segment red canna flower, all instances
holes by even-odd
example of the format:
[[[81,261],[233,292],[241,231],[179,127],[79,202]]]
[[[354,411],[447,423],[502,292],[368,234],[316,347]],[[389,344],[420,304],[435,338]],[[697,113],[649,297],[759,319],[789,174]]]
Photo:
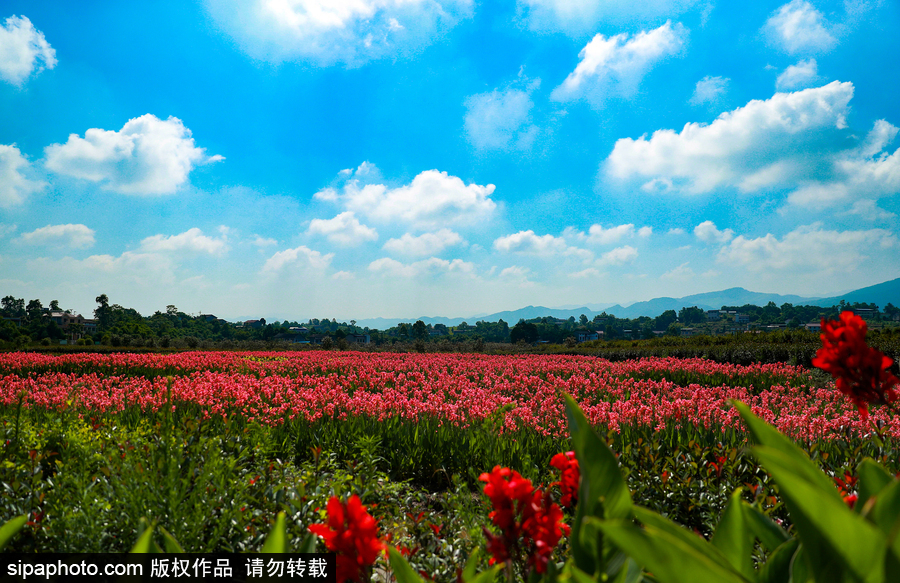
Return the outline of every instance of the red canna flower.
[[[865,420],[868,416],[868,403],[889,404],[898,398],[895,388],[900,381],[888,370],[893,363],[892,359],[866,344],[865,339],[867,326],[864,320],[850,311],[844,311],[838,321],[822,319],[822,347],[812,361],[813,365],[831,374],[835,379],[837,388],[857,406],[860,416]]]
[[[556,454],[551,460],[550,464],[562,472],[561,480],[551,485],[559,485],[561,492],[561,497],[560,502],[561,506],[568,508],[574,507],[577,502],[580,482],[580,467],[573,450],[568,452]]]
[[[345,505],[334,495],[327,504],[328,524],[316,524],[309,526],[309,531],[323,538],[328,550],[337,553],[337,580],[341,583],[347,581],[356,582],[361,581],[361,576],[375,561],[384,548],[384,543],[378,537],[376,520],[366,511],[358,496],[353,494]]]
[[[485,529],[484,531],[492,557],[489,564],[510,562],[522,548],[527,554],[528,561],[538,573],[544,573],[550,557],[564,531],[568,535],[569,527],[562,522],[563,514],[559,506],[551,501],[550,497],[539,489],[535,490],[530,481],[509,468],[495,467],[492,472],[481,474],[480,480],[486,482],[484,493],[491,499],[493,510],[489,516],[501,532],[498,536]]]

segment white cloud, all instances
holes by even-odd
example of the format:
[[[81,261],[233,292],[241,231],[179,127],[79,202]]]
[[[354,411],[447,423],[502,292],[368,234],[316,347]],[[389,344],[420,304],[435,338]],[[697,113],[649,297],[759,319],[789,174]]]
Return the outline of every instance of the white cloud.
[[[645,0],[641,2],[630,0],[518,0],[517,4],[519,16],[531,30],[545,32],[555,32],[560,31],[576,37],[593,30],[601,23],[629,24],[657,18],[661,16],[674,16],[682,13],[697,3],[697,0]]]
[[[416,236],[406,233],[398,239],[393,238],[386,242],[383,248],[388,251],[411,256],[421,256],[434,255],[449,247],[464,242],[459,234],[448,229],[442,229],[436,232]]]
[[[789,54],[804,54],[825,52],[837,45],[837,39],[829,30],[831,26],[821,13],[811,4],[805,0],[792,0],[790,3],[783,5],[772,14],[765,25],[764,29],[773,41]]]
[[[227,237],[224,233],[222,238],[215,238],[204,235],[201,229],[195,227],[177,235],[166,236],[161,234],[148,237],[142,240],[140,246],[141,250],[147,252],[162,253],[169,252],[182,253],[186,252],[207,253],[213,255],[220,255],[228,250]]]
[[[578,272],[570,273],[570,277],[578,279],[582,279],[594,277],[599,277],[601,274],[601,272],[595,268],[591,267]]]
[[[65,224],[61,225],[49,225],[21,235],[18,240],[23,243],[33,245],[56,246],[77,249],[89,248],[95,244],[95,231],[82,224]]]
[[[685,234],[685,230],[681,228],[672,228],[666,233],[669,235],[681,235]]]
[[[706,76],[696,83],[694,92],[688,103],[694,105],[699,105],[715,103],[727,90],[730,79],[719,76]]]
[[[0,207],[8,208],[23,203],[28,196],[43,189],[47,185],[43,182],[27,179],[24,173],[31,168],[30,164],[15,145],[6,145],[0,144]]]
[[[255,59],[276,62],[288,60],[302,60],[321,65],[344,63],[351,66],[360,65],[371,59],[408,53],[429,44],[460,21],[472,14],[472,0],[206,0],[207,9],[223,30],[234,38],[242,49]]]
[[[474,274],[474,264],[459,259],[447,260],[433,257],[428,259],[407,264],[398,261],[391,258],[382,258],[372,261],[368,267],[370,271],[402,277],[412,277],[424,274],[455,273],[470,275]]]
[[[701,223],[694,229],[694,233],[697,238],[707,243],[725,243],[731,240],[734,235],[734,231],[730,229],[719,230],[712,221],[708,220]]]
[[[32,262],[32,266],[37,272],[63,274],[67,281],[78,282],[76,281],[88,282],[94,287],[101,283],[105,285],[119,285],[127,283],[137,284],[141,289],[159,290],[161,285],[170,285],[175,283],[175,265],[173,256],[151,253],[139,253],[126,251],[117,257],[110,255],[92,255],[82,260],[66,257],[59,260],[52,260],[45,258],[38,258]]]
[[[0,27],[0,79],[20,88],[32,74],[39,72],[45,68],[52,69],[57,63],[54,50],[45,39],[44,34],[36,29],[28,18],[23,16],[12,16],[7,18],[4,25]]]
[[[608,38],[598,33],[579,53],[580,62],[575,69],[552,93],[551,98],[560,101],[566,101],[585,98],[595,104],[601,104],[610,94],[625,97],[635,94],[644,76],[659,62],[667,57],[680,53],[687,40],[688,32],[680,23],[674,25],[668,20],[664,25],[654,30],[644,31],[630,37],[625,33]]]
[[[492,183],[485,186],[474,184],[465,185],[461,179],[436,170],[427,170],[417,175],[410,184],[394,188],[378,183],[365,183],[379,174],[373,164],[363,163],[355,173],[341,174],[347,177],[342,189],[329,188],[314,194],[315,198],[341,204],[348,210],[385,223],[404,222],[423,230],[453,223],[471,224],[488,219],[497,205],[489,198],[495,188]]]
[[[207,157],[204,149],[195,147],[191,132],[178,118],[170,117],[164,121],[150,114],[129,120],[119,132],[94,128],[86,130],[84,139],[73,133],[65,144],[53,144],[45,149],[46,167],[54,172],[101,184],[106,189],[126,194],[147,195],[171,194],[188,180],[188,175],[195,165],[223,160],[221,156]]]
[[[835,131],[845,128],[849,102],[853,94],[853,84],[834,82],[824,86],[792,93],[777,93],[767,101],[753,100],[743,107],[722,114],[711,124],[687,123],[680,133],[667,129],[658,130],[650,137],[619,139],[606,162],[606,169],[612,177],[624,180],[638,177],[649,179],[644,185],[647,191],[659,190],[698,194],[722,187],[735,187],[748,193],[780,185],[790,187],[822,174],[821,156],[833,153],[839,134]]]
[[[271,246],[279,244],[277,240],[272,238],[266,238],[256,234],[254,239],[251,243],[256,246],[262,248]]]
[[[530,93],[540,85],[538,79],[525,90],[511,88],[473,95],[466,98],[464,104],[467,110],[463,120],[467,139],[477,150],[530,150],[539,129],[531,123],[530,112],[533,106]]]
[[[843,272],[854,269],[878,248],[891,250],[897,246],[898,240],[891,232],[881,229],[846,231],[823,230],[819,223],[798,228],[779,239],[771,234],[753,239],[738,236],[719,252],[717,260],[721,263],[735,264],[757,272],[770,271],[805,271],[823,273]]]
[[[866,137],[857,147],[830,155],[828,160],[832,166],[832,180],[808,180],[789,195],[789,202],[801,206],[816,208],[821,208],[857,199],[869,199],[893,195],[900,192],[900,148],[889,154],[883,150],[897,137],[898,128],[883,120],[878,120]]]
[[[844,215],[855,215],[869,221],[875,221],[888,220],[896,217],[896,214],[879,208],[875,200],[867,199],[857,200],[852,206],[851,209],[841,214]]]
[[[526,267],[516,266],[511,266],[503,269],[498,275],[499,279],[515,284],[522,287],[531,287],[535,284],[528,277],[531,272],[531,270]]]
[[[330,263],[334,256],[334,253],[324,254],[313,250],[305,246],[300,246],[296,248],[277,252],[266,261],[261,271],[263,273],[276,273],[290,267],[295,267],[299,268],[310,267],[318,270],[325,269]]]
[[[626,224],[605,228],[598,224],[594,224],[589,229],[587,234],[577,232],[572,229],[567,229],[565,235],[572,235],[581,240],[591,244],[605,245],[615,243],[627,238],[634,238],[636,235],[643,238],[649,237],[652,233],[652,228],[646,226],[636,230],[634,224]]]
[[[612,250],[601,255],[597,262],[598,265],[620,265],[633,262],[638,257],[638,252],[636,248],[626,245]]]
[[[661,275],[659,279],[668,280],[684,281],[695,277],[695,272],[688,266],[690,262],[685,262]]]
[[[540,257],[565,256],[574,256],[588,262],[593,259],[593,253],[587,250],[568,245],[563,237],[556,237],[549,234],[538,237],[532,230],[528,230],[497,238],[493,243],[494,249],[506,253],[515,253]]]
[[[355,246],[367,241],[377,240],[378,235],[375,229],[362,225],[352,212],[348,211],[339,214],[332,219],[313,219],[310,224],[308,232],[324,236],[331,242],[345,246]]]
[[[817,65],[816,59],[801,60],[795,65],[788,66],[778,77],[776,81],[776,87],[779,91],[796,89],[808,87],[816,82],[818,78]]]

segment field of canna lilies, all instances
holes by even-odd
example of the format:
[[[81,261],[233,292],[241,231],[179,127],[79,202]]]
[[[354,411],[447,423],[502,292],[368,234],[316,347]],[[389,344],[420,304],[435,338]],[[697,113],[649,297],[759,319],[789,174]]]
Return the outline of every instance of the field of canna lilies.
[[[751,453],[748,424],[735,402],[797,443],[829,478],[849,505],[856,499],[855,483],[864,458],[873,458],[891,474],[899,472],[900,417],[888,406],[873,407],[865,417],[823,371],[784,364],[732,365],[697,359],[653,358],[615,362],[588,356],[307,352],[185,352],[173,354],[0,354],[0,521],[27,515],[26,526],[8,542],[7,550],[89,552],[128,551],[151,524],[163,543],[191,551],[259,551],[280,512],[289,540],[306,541],[310,526],[326,539],[329,512],[338,510],[337,500],[354,500],[356,516],[371,512],[381,531],[419,575],[439,581],[457,580],[458,567],[471,559],[472,571],[486,571],[489,559],[504,535],[497,503],[511,479],[527,483],[535,513],[528,523],[541,547],[539,574],[576,551],[567,535],[574,520],[572,470],[561,453],[577,449],[571,434],[573,404],[613,454],[633,501],[709,539],[737,490],[740,499],[789,533],[794,527],[777,486]],[[526,578],[538,565],[533,561],[506,575]],[[362,574],[384,578],[395,561]]]

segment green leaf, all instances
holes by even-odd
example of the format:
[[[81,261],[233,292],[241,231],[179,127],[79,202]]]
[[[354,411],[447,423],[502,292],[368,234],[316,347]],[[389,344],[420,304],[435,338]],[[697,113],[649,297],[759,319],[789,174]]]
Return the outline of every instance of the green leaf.
[[[462,573],[463,581],[466,582],[475,577],[477,567],[481,554],[481,550],[476,547],[472,552],[467,561]]]
[[[704,555],[724,568],[739,573],[719,548],[709,543],[702,537],[669,519],[649,509],[639,506],[634,506],[634,515],[642,524],[664,532],[670,536],[678,539],[685,545],[690,546],[696,553]]]
[[[267,537],[261,550],[262,553],[284,553],[288,552],[287,535],[285,513],[282,511],[277,514],[275,524]]]
[[[316,552],[318,537],[312,533],[308,533],[303,539],[301,543],[297,552],[302,553],[314,553]]]
[[[420,575],[414,571],[407,561],[396,548],[389,546],[387,548],[391,567],[398,583],[425,583]]]
[[[148,526],[138,538],[135,544],[130,551],[132,553],[150,553],[155,552],[154,546],[156,546],[153,541],[153,535],[154,525],[152,524]]]
[[[757,583],[791,583],[791,566],[800,544],[799,539],[793,538],[788,540],[771,552],[767,558],[766,563],[759,569]]]
[[[733,401],[733,406],[738,410],[747,426],[754,442],[759,445],[779,450],[795,464],[794,472],[829,495],[838,502],[842,502],[841,497],[830,478],[825,475],[794,442],[759,418],[752,414],[748,406],[738,401]]]
[[[166,553],[185,553],[185,551],[175,538],[175,537],[162,527],[158,528],[163,536],[163,545]]]
[[[732,567],[747,578],[753,578],[752,555],[754,536],[745,517],[744,503],[741,497],[741,488],[733,492],[717,525],[711,541],[713,545],[721,551]]]
[[[870,498],[879,493],[893,481],[892,476],[871,458],[866,458],[860,464],[857,471],[858,475],[858,499],[855,505],[856,511],[861,511]]]
[[[597,518],[627,518],[631,516],[633,503],[625,481],[622,475],[615,455],[591,427],[580,408],[569,395],[564,395],[572,442],[581,472],[581,483],[577,508],[571,536],[573,557],[578,568],[586,573],[596,573],[604,568],[602,564],[602,557],[597,557],[604,547],[602,539],[596,540],[589,536],[587,540],[581,534],[582,523],[586,517],[593,516]]]
[[[642,529],[634,526],[630,520],[615,519],[603,521],[600,526],[605,535],[653,574],[654,578],[662,583],[691,583],[704,582],[729,583],[748,583],[748,580],[729,567],[722,565],[703,552],[699,552],[694,545],[688,544],[680,537],[648,525]]]
[[[784,499],[809,559],[808,564],[816,581],[820,583],[844,581],[846,575],[856,580],[874,583],[884,581],[884,565],[886,549],[885,539],[875,526],[848,508],[833,488],[823,489],[819,484],[808,481],[803,471],[797,471],[795,456],[772,447],[756,446],[752,451],[774,478]]]
[[[2,550],[15,535],[23,528],[27,521],[27,515],[23,515],[11,519],[4,524],[0,529],[0,550]]]
[[[756,538],[761,542],[766,549],[772,552],[792,538],[777,524],[756,507],[743,502],[745,518],[747,521],[748,527]]]

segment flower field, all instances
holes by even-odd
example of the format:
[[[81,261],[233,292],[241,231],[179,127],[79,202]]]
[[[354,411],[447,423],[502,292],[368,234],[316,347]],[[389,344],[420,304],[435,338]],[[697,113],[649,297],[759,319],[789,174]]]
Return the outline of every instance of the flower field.
[[[302,352],[186,352],[170,354],[0,354],[0,415],[3,462],[0,466],[0,520],[27,513],[29,527],[15,543],[20,550],[110,551],[128,549],[146,524],[156,522],[189,550],[259,550],[276,513],[284,510],[297,541],[310,525],[324,519],[330,496],[356,494],[372,510],[414,566],[438,580],[452,580],[454,566],[473,549],[490,547],[492,535],[481,532],[490,508],[479,494],[479,477],[498,465],[514,469],[538,485],[551,483],[558,474],[550,459],[571,448],[564,394],[570,395],[615,452],[635,501],[708,536],[735,488],[743,488],[746,499],[787,527],[790,523],[774,484],[746,450],[747,431],[731,400],[743,401],[758,416],[798,442],[829,475],[841,478],[845,489],[864,456],[872,456],[896,473],[900,419],[885,407],[872,407],[867,420],[821,371],[783,364],[728,365],[701,359],[651,358],[613,362],[590,356],[542,355],[416,354],[306,351]]]

